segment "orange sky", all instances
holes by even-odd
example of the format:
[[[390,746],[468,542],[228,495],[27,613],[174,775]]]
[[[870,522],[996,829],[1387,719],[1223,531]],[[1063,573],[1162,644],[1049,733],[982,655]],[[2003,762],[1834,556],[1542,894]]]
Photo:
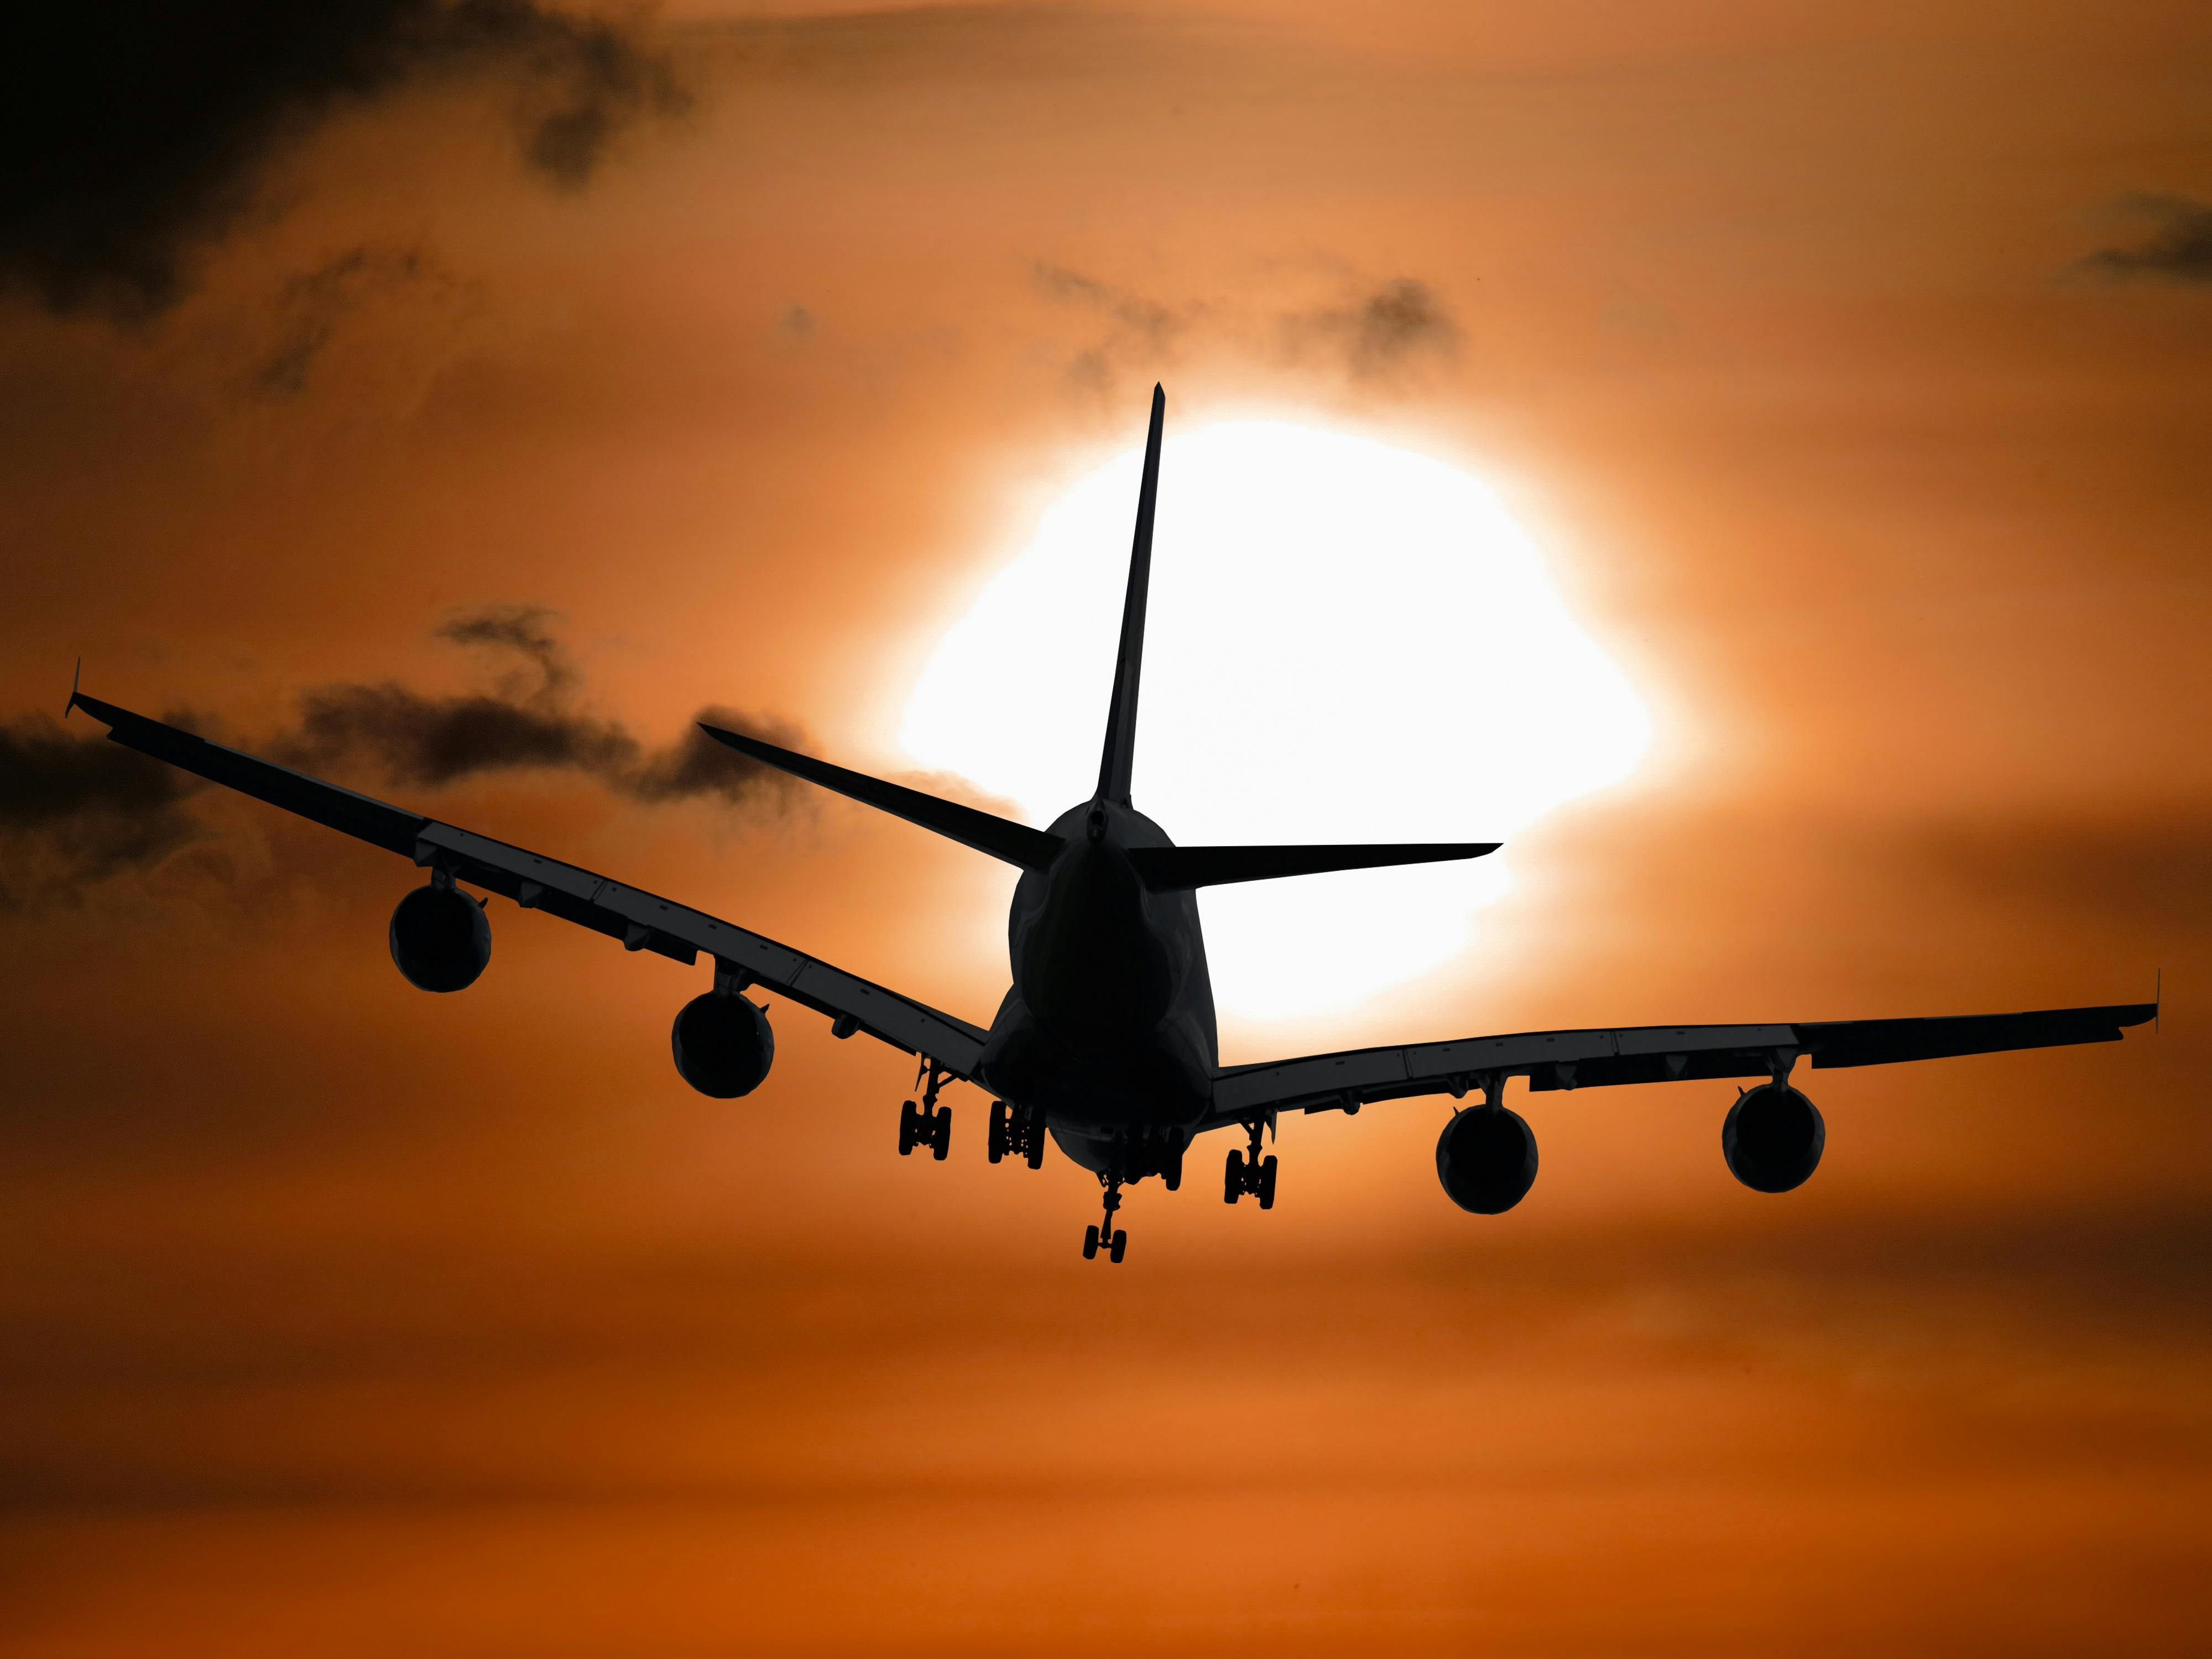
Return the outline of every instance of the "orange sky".
[[[10,1654],[2193,1652],[2212,1642],[2212,1273],[2203,987],[2211,981],[2212,267],[2100,264],[2212,200],[2212,22],[2179,5],[1362,7],[1228,5],[666,12],[640,37],[690,98],[629,118],[582,189],[553,190],[516,160],[516,90],[497,72],[412,81],[289,132],[254,175],[253,210],[186,251],[189,292],[150,318],[0,307],[0,713],[58,712],[76,655],[95,694],[265,739],[311,687],[389,680],[448,691],[484,672],[433,630],[493,604],[556,611],[589,708],[661,744],[708,702],[783,721],[848,764],[896,771],[899,703],[934,643],[1059,489],[1135,439],[1154,377],[1179,421],[1254,411],[1391,436],[1490,479],[1543,543],[1573,611],[1645,693],[1659,742],[1637,778],[1534,825],[1466,957],[1387,998],[1291,1027],[1229,1023],[1226,1058],[1547,1025],[1949,1012],[2136,999],[2165,971],[2164,1030],[2108,1048],[1812,1076],[1830,1137],[1818,1177],[1784,1200],[1737,1188],[1717,1156],[1725,1085],[1540,1096],[1541,1178],[1510,1217],[1462,1215],[1435,1187],[1436,1102],[1284,1122],[1276,1212],[1139,1188],[1121,1269],[1080,1261],[1090,1176],[983,1164],[981,1096],[957,1088],[951,1163],[894,1156],[905,1061],[781,1009],[775,1077],[741,1103],[693,1096],[668,1066],[666,1023],[702,975],[495,903],[493,967],[465,996],[426,999],[392,971],[382,929],[410,871],[252,803],[192,799],[193,842],[90,882],[53,835],[1,836],[0,1648]],[[981,1021],[1005,986],[1001,869],[844,803],[645,805],[570,774],[515,771],[427,791],[354,769],[340,780],[684,898]],[[1394,281],[1424,284],[1443,322],[1363,355],[1358,308]]]

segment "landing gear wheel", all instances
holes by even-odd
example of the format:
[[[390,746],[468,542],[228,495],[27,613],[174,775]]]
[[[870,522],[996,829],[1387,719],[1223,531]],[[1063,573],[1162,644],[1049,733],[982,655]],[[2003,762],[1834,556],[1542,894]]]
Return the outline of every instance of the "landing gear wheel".
[[[944,1162],[949,1154],[951,1112],[948,1107],[940,1107],[936,1110],[929,1132],[933,1157],[935,1161]]]
[[[1276,1195],[1277,1158],[1273,1154],[1268,1154],[1260,1165],[1257,1188],[1260,1206],[1263,1211],[1272,1209]]]
[[[1100,1230],[1097,1224],[1091,1224],[1086,1227],[1083,1252],[1085,1260],[1096,1259],[1100,1242]]]
[[[1242,1150],[1233,1150],[1228,1154],[1224,1174],[1224,1202],[1232,1206],[1237,1203],[1245,1187],[1243,1170],[1244,1162]]]
[[[920,1138],[915,1103],[910,1099],[902,1103],[898,1135],[898,1152],[901,1157],[909,1157]]]
[[[1109,1248],[1109,1261],[1118,1264],[1124,1259],[1127,1245],[1127,1235],[1125,1231],[1116,1230],[1113,1233]]]
[[[1180,1143],[1172,1145],[1163,1161],[1162,1177],[1165,1189],[1173,1192],[1179,1190],[1183,1173],[1183,1153]]]
[[[987,1134],[987,1158],[990,1164],[996,1164],[1002,1160],[1009,1148],[1009,1111],[1004,1101],[994,1101]]]
[[[1027,1164],[1033,1170],[1041,1168],[1044,1157],[1046,1130],[1043,1115],[1041,1109],[1031,1107],[1024,1112],[1023,1119],[1024,1142]]]

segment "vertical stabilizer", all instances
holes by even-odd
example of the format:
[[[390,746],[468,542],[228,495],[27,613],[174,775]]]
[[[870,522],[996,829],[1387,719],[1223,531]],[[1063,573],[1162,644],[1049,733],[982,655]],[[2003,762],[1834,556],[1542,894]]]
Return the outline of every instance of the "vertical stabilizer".
[[[1164,389],[1155,384],[1114,684],[1104,744],[1097,794],[1099,800],[1126,805],[1129,801],[1164,406]]]

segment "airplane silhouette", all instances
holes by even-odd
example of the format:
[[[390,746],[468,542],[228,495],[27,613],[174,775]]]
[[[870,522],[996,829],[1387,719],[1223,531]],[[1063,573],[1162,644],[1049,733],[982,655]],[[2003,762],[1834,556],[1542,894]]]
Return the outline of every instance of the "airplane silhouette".
[[[1789,1080],[1799,1058],[1820,1069],[2105,1041],[2155,1017],[2157,1003],[1987,1015],[1816,1023],[1587,1029],[1493,1036],[1223,1066],[1194,890],[1224,883],[1483,855],[1498,843],[1181,848],[1133,805],[1130,793],[1164,399],[1154,387],[1119,648],[1096,793],[1041,830],[710,726],[709,735],[751,758],[892,814],[1021,869],[1010,915],[1011,988],[985,1030],[733,925],[603,877],[315,779],[73,690],[69,702],[108,725],[111,739],[412,860],[431,879],[398,901],[387,933],[394,963],[419,988],[449,993],[474,983],[490,957],[486,900],[461,890],[466,884],[689,964],[710,957],[714,986],[677,1013],[671,1037],[676,1068],[690,1086],[717,1099],[749,1095],[769,1073],[775,1045],[766,1009],[742,994],[755,986],[830,1017],[835,1037],[864,1032],[917,1057],[917,1098],[902,1103],[897,1150],[948,1156],[951,1109],[938,1102],[944,1083],[964,1079],[994,1095],[986,1153],[1041,1165],[1048,1136],[1102,1184],[1104,1216],[1085,1231],[1084,1255],[1123,1260],[1127,1235],[1114,1224],[1123,1186],[1152,1176],[1177,1190],[1190,1141],[1212,1129],[1243,1129],[1247,1143],[1226,1155],[1223,1197],[1274,1205],[1278,1158],[1261,1148],[1281,1112],[1357,1111],[1369,1103],[1443,1094],[1481,1103],[1455,1111],[1437,1143],[1437,1173],[1448,1196],[1468,1211],[1495,1215],[1520,1201],[1537,1174],[1537,1145],[1526,1121],[1502,1103],[1506,1080],[1519,1075],[1533,1091],[1692,1079],[1759,1079],[1727,1109],[1721,1133],[1726,1165],[1742,1184],[1767,1194],[1794,1189],[1814,1172],[1826,1142],[1822,1115]]]

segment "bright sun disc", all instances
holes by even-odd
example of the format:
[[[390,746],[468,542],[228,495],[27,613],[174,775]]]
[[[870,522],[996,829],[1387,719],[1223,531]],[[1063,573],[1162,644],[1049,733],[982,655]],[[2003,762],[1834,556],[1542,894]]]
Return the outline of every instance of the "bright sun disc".
[[[1224,1012],[1267,1018],[1342,1006],[1427,970],[1464,948],[1473,912],[1503,891],[1512,836],[1552,807],[1628,775],[1649,746],[1650,721],[1626,679],[1565,611],[1533,543],[1488,488],[1452,466],[1369,440],[1271,422],[1221,424],[1170,439],[1164,448],[1133,795],[1179,844],[1501,839],[1507,849],[1472,863],[1346,873],[1206,890],[1200,896],[1216,993]],[[1042,823],[1094,791],[1142,459],[1133,450],[1073,486],[1043,516],[1031,541],[943,638],[908,702],[900,738],[921,766],[963,775]]]

